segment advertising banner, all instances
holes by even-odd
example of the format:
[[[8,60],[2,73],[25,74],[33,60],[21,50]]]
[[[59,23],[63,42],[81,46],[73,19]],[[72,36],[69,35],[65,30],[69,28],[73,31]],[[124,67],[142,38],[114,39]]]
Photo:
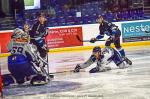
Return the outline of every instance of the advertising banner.
[[[48,35],[46,39],[48,48],[55,48],[68,47],[79,46],[83,46],[83,42],[79,42],[76,37],[76,35],[78,35],[82,38],[80,39],[83,39],[82,32],[82,28],[81,26],[79,27],[66,27],[60,28],[50,29],[49,27],[48,34]]]
[[[122,23],[122,34],[123,42],[132,42],[141,41],[145,41],[150,40],[150,32],[149,34],[150,28],[150,21],[147,21],[143,22],[138,22],[126,23]]]
[[[11,38],[12,32],[2,32],[4,33],[0,33],[0,42],[1,52],[3,53],[7,53],[8,52],[7,47],[8,44]]]

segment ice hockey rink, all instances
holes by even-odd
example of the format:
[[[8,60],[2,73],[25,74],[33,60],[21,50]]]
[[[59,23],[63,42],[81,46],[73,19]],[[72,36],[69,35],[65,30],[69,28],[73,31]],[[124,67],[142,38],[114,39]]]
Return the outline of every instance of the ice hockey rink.
[[[95,66],[95,64],[79,73],[66,72],[53,74],[55,75],[55,76],[54,80],[48,84],[43,86],[29,86],[25,85],[10,87],[5,87],[3,90],[4,99],[78,99],[131,99],[150,99],[150,46],[143,46],[139,47],[131,47],[125,48],[128,58],[132,60],[133,61],[133,65],[125,69],[119,69],[115,67],[113,63],[110,63],[112,70],[105,72],[103,72],[91,74],[88,73],[88,70],[94,66]],[[49,67],[50,72],[59,72],[66,71],[70,70],[75,67],[76,64],[84,62],[90,55],[92,51],[70,51],[68,52],[61,52],[49,53],[49,61],[50,69]],[[0,59],[1,60],[2,72],[3,74],[8,73],[7,68],[7,58],[5,57]]]

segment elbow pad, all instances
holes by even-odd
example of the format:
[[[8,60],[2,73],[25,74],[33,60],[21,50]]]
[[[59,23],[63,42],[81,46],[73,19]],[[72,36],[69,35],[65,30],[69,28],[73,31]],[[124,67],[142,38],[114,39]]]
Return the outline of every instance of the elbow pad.
[[[97,39],[101,39],[105,36],[103,35],[99,35],[95,38]]]

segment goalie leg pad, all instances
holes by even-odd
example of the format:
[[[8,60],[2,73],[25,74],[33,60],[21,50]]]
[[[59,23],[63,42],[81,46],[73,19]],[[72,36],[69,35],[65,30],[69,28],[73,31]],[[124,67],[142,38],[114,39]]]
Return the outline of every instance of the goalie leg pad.
[[[35,76],[31,79],[30,84],[32,85],[36,85],[34,86],[39,85],[43,85],[48,83],[47,77],[40,74],[39,74]]]
[[[10,74],[4,74],[6,75],[2,75],[3,82],[3,86],[10,86],[8,85],[12,84],[16,83],[16,81],[14,77]]]

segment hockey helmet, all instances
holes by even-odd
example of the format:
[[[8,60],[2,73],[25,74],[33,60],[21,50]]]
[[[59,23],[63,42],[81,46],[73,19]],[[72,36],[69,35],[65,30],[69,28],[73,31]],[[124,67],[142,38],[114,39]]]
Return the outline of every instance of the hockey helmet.
[[[101,52],[101,48],[98,46],[97,46],[93,48],[93,53],[100,52]]]
[[[25,32],[21,30],[22,29],[16,28],[13,33],[13,37],[17,38],[21,38],[21,35]]]
[[[102,15],[98,15],[98,18],[102,18],[105,19],[105,14],[100,14]]]

